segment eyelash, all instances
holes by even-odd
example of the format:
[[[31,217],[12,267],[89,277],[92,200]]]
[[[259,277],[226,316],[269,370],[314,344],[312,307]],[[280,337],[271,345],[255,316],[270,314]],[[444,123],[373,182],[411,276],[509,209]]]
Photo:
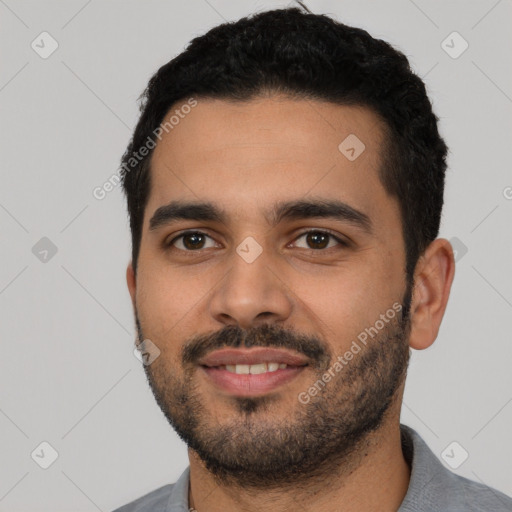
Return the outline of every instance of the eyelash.
[[[178,249],[173,246],[176,241],[190,234],[196,234],[213,239],[208,234],[197,230],[189,230],[181,233],[168,242],[164,242],[164,247],[168,250],[176,250],[193,255],[200,252],[205,249],[190,250]],[[294,240],[294,242],[306,235],[311,233],[328,235],[331,238],[335,240],[338,244],[344,248],[349,247],[349,243],[343,240],[330,231],[323,229],[310,229],[299,234]],[[304,249],[314,252],[326,252],[336,247],[330,247],[332,248],[318,249]]]

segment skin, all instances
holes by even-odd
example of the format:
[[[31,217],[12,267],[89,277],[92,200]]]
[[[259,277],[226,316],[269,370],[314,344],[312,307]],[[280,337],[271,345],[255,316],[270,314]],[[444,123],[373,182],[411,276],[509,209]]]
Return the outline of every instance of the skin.
[[[383,137],[381,121],[367,108],[293,99],[273,95],[238,103],[200,98],[196,107],[156,145],[151,164],[152,187],[145,212],[137,276],[130,261],[127,270],[127,282],[132,302],[145,337],[151,339],[162,351],[153,368],[165,368],[176,382],[184,379],[181,357],[182,347],[196,335],[214,333],[231,324],[246,329],[269,322],[321,340],[332,355],[344,354],[357,335],[403,298],[406,289],[405,252],[398,201],[387,194],[377,174]],[[189,505],[200,511],[257,511],[271,506],[273,510],[341,511],[397,511],[407,491],[411,471],[401,451],[399,421],[404,385],[402,381],[380,427],[365,438],[355,451],[332,467],[327,464],[321,478],[312,478],[309,485],[283,486],[269,490],[229,486],[215,478],[195,451],[189,448],[191,482]],[[408,347],[424,350],[435,341],[447,303],[455,268],[452,248],[445,239],[434,240],[417,263],[411,306]],[[367,215],[373,224],[371,234],[346,221],[325,218],[285,221],[272,228],[263,214],[277,201],[311,198],[339,199]],[[304,410],[296,395],[309,388],[318,376],[309,368],[273,394],[274,401],[256,411],[251,417],[255,424],[278,424]],[[149,220],[158,207],[175,200],[210,201],[227,211],[227,223],[182,220],[150,231]],[[219,392],[199,371],[190,375],[209,427],[225,425],[243,415],[233,400]],[[182,238],[172,250],[161,247],[186,229],[196,229],[208,235],[204,248],[187,258]],[[302,233],[312,228],[330,231],[353,242],[348,249],[331,240],[327,249],[313,250]],[[352,132],[367,146],[362,154],[351,163],[337,147]],[[237,246],[249,235],[262,247],[262,254],[250,265],[236,253]],[[165,378],[163,370],[159,376],[161,386]]]

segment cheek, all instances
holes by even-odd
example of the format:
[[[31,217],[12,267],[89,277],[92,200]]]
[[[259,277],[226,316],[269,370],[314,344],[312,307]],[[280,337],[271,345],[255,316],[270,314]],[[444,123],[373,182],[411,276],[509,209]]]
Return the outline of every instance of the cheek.
[[[292,300],[296,303],[296,316],[307,317],[326,340],[332,340],[331,344],[344,346],[350,344],[351,336],[358,333],[374,315],[373,308],[377,313],[382,297],[378,294],[382,287],[376,286],[375,277],[367,268],[355,269],[351,266],[346,268],[331,269],[322,275],[308,276],[304,274],[289,275],[290,282],[286,283],[293,292]],[[332,346],[337,351],[342,349]],[[302,318],[298,322],[302,325]]]
[[[370,265],[366,264],[330,272],[323,277],[316,275],[315,277],[295,276],[293,290],[299,300],[298,304],[300,315],[304,314],[310,317],[327,340],[332,340],[333,349],[340,352],[367,327],[374,325],[375,321],[398,301],[401,297],[395,293],[397,276],[392,274],[382,263],[376,259],[375,264]]]
[[[197,302],[199,297],[194,285],[189,282],[186,286],[177,279],[172,279],[171,275],[165,275],[162,271],[155,273],[151,273],[147,270],[138,277],[137,290],[137,310],[145,336],[159,345],[166,345],[177,347],[182,337],[181,333],[189,315],[193,312],[194,306]]]

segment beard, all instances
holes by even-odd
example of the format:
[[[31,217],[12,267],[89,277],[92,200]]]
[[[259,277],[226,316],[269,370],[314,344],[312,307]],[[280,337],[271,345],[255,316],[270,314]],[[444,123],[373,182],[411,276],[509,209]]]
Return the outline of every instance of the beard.
[[[409,311],[412,290],[409,285],[400,312],[379,331],[336,375],[305,404],[294,397],[297,405],[289,412],[290,402],[284,401],[279,392],[253,397],[219,396],[219,403],[231,405],[232,413],[220,423],[211,412],[197,385],[197,360],[211,351],[224,347],[278,347],[292,349],[308,357],[311,362],[306,368],[313,374],[309,386],[320,380],[337,359],[322,340],[271,324],[263,324],[244,330],[235,325],[227,326],[214,334],[195,336],[184,345],[181,354],[181,371],[171,359],[165,357],[165,343],[155,342],[163,352],[152,364],[143,367],[158,406],[182,440],[195,452],[218,483],[248,489],[272,489],[311,484],[313,480],[322,481],[326,475],[356,466],[368,444],[369,435],[381,426],[405,379],[410,355],[408,340],[410,328]],[[135,310],[139,342],[144,339],[136,308]],[[280,414],[280,401],[287,409],[286,414]],[[307,387],[296,392],[307,392]]]

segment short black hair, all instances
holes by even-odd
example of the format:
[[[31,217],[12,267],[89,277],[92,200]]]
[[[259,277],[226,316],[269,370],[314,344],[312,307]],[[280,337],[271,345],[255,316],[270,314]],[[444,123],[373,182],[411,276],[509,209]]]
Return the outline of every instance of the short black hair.
[[[192,97],[247,101],[263,94],[280,93],[296,98],[328,101],[341,105],[355,105],[370,108],[383,122],[385,140],[382,150],[379,177],[387,193],[396,198],[400,208],[406,255],[406,277],[412,283],[416,263],[428,245],[438,234],[442,210],[447,148],[438,131],[438,118],[433,112],[423,81],[413,72],[405,55],[385,41],[373,38],[367,31],[340,23],[325,15],[305,13],[295,7],[262,12],[214,27],[205,34],[192,40],[184,51],[159,69],[152,77],[140,98],[141,115],[131,140],[122,158],[120,175],[127,202],[132,238],[132,263],[136,273],[141,240],[144,214],[150,189],[150,164],[152,149],[143,157],[133,155],[153,137],[165,116],[176,103]]]

